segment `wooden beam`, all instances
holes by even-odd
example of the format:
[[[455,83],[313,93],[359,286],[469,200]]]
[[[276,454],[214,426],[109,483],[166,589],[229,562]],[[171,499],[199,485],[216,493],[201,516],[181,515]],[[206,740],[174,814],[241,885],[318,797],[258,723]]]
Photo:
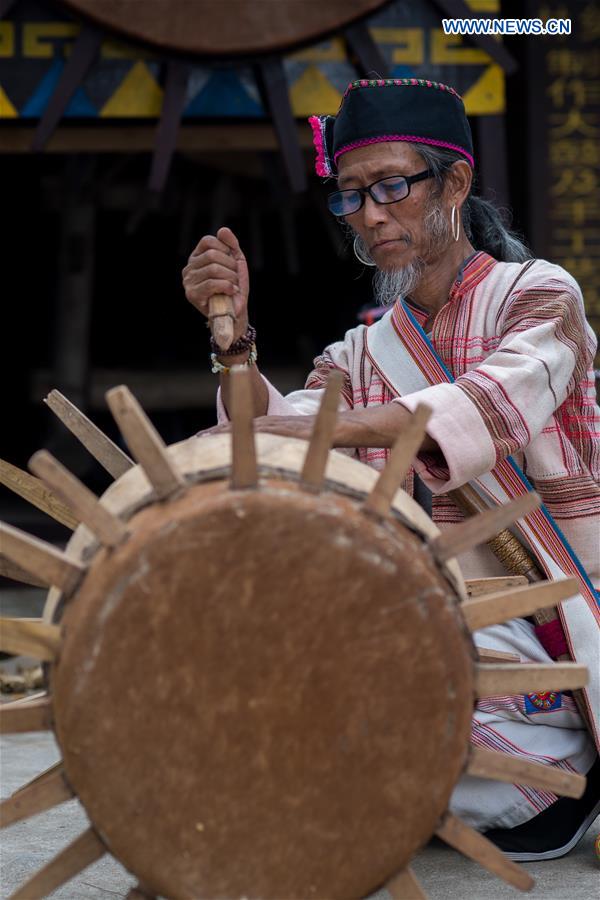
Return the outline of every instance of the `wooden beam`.
[[[258,469],[257,464],[253,422],[254,416],[252,391],[249,372],[247,366],[234,366],[230,372],[231,386],[231,427],[232,457],[231,488],[235,490],[255,487],[258,483]]]
[[[527,891],[533,887],[534,882],[530,875],[524,869],[513,862],[489,840],[465,824],[454,815],[447,813],[436,831],[437,836],[445,842],[476,862],[501,879],[520,890]]]
[[[295,120],[290,103],[287,79],[282,61],[276,58],[264,58],[256,64],[255,73],[264,106],[272,118],[284,164],[292,192],[299,193],[307,189],[306,167],[298,140]]]
[[[407,868],[398,873],[390,880],[386,883],[385,888],[392,898],[392,900],[428,900],[416,877],[410,868]]]
[[[503,696],[517,694],[525,694],[543,691],[562,691],[573,690],[585,687],[589,679],[589,673],[586,666],[575,663],[563,663],[541,664],[530,663],[514,665],[508,664],[492,664],[478,663],[476,667],[476,697]]]
[[[59,626],[47,624],[42,622],[31,622],[23,619],[0,617],[0,650],[15,655],[32,656],[42,661],[53,662],[59,651],[61,640],[61,634]]]
[[[1,554],[0,555],[0,576],[6,578],[36,587],[47,588],[47,583]]]
[[[43,150],[67,108],[70,101],[97,57],[103,38],[102,32],[88,24],[84,24],[78,34],[73,45],[72,49],[53,92],[45,108],[36,130],[32,145],[32,152],[39,152]]]
[[[300,479],[302,486],[314,491],[319,491],[323,486],[329,453],[332,448],[337,420],[341,391],[343,387],[345,378],[344,373],[338,370],[332,370],[328,376],[326,385],[307,450]]]
[[[14,796],[19,793],[28,789],[34,785],[38,785],[54,778],[55,773],[63,770],[63,761],[59,760],[54,764],[41,772],[28,782],[17,789],[12,796]]]
[[[165,445],[162,439],[137,400],[126,386],[122,385],[107,392],[106,399],[112,413],[135,459],[140,463],[158,498],[164,499],[180,491],[184,486],[184,479],[170,458]]]
[[[390,74],[387,62],[380,48],[371,35],[367,22],[360,21],[346,27],[343,32],[346,40],[359,65],[361,78],[387,78]]]
[[[424,404],[420,404],[415,411],[408,426],[396,440],[387,462],[371,492],[365,501],[364,506],[365,511],[383,516],[388,514],[394,497],[406,476],[422,442],[425,436],[426,426],[431,414],[431,409]]]
[[[517,587],[529,585],[529,582],[525,576],[510,576],[506,576],[482,578],[476,579],[468,579],[464,582],[468,597],[477,597],[491,593],[497,593]]]
[[[541,504],[541,499],[536,492],[530,492],[515,499],[503,505],[492,508],[447,529],[430,543],[431,549],[439,562],[444,562],[461,554],[487,541],[497,533],[538,508]]]
[[[56,549],[51,545],[5,523],[0,522],[0,536],[3,555],[29,572],[33,572],[49,586],[53,585],[60,588],[65,592],[69,592],[74,589],[85,571],[82,565]]]
[[[26,703],[19,701],[12,703],[0,704],[0,734],[3,735],[29,732],[34,731],[47,731],[52,729],[52,711],[50,699],[46,698]]]
[[[122,542],[128,533],[125,524],[102,505],[96,495],[91,491],[45,449],[34,454],[29,463],[29,467],[73,509],[78,517],[105,546],[113,548]]]
[[[465,600],[460,606],[468,627],[473,632],[491,625],[500,624],[514,618],[530,616],[538,610],[567,599],[579,592],[579,585],[574,577],[561,580],[542,582],[508,591]]]
[[[103,856],[107,851],[95,832],[91,827],[62,851],[49,863],[40,870],[17,891],[11,896],[10,900],[41,900],[56,889]]]
[[[166,82],[160,121],[158,126],[149,182],[150,191],[161,193],[167,181],[173,155],[177,144],[177,136],[186,101],[187,88],[190,72],[190,66],[186,63],[176,59],[170,59],[167,64]]]
[[[22,789],[0,803],[0,828],[4,828],[15,823],[36,815],[73,798],[74,794],[64,778],[64,771],[61,766],[43,780],[32,784],[28,787]]]
[[[75,529],[79,523],[73,511],[65,505],[37,478],[0,458],[0,482],[28,502],[71,530]]]
[[[85,447],[96,460],[116,479],[130,469],[133,465],[133,461],[85,415],[63,395],[57,390],[52,390],[44,401],[52,411]]]
[[[470,753],[467,774],[476,777],[491,779],[514,784],[527,785],[542,791],[549,791],[557,795],[578,799],[584,794],[587,779],[581,775],[569,772],[548,764],[542,764],[517,756],[511,756],[505,753],[492,751],[481,747],[472,747]]]
[[[516,663],[520,663],[520,658],[518,654],[500,651],[492,649],[477,647],[477,657],[481,662]]]
[[[87,125],[70,124],[68,129],[59,128],[53,133],[45,149],[45,153],[127,153],[152,152],[155,146],[156,128],[155,124],[112,124],[106,121],[100,129],[97,124]],[[278,150],[279,146],[272,122],[249,122],[242,123],[196,124],[183,122],[178,135],[178,152],[215,154],[227,152],[240,153]],[[29,154],[35,130],[31,125],[21,124],[20,120],[12,120],[10,129],[0,130],[0,154]],[[311,127],[305,121],[297,121],[294,125],[296,139],[301,147],[309,150],[313,148]]]

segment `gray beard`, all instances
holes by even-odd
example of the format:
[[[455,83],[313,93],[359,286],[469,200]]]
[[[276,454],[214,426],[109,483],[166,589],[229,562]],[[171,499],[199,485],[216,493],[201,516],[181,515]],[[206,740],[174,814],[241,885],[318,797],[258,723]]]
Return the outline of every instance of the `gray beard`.
[[[398,269],[384,270],[377,268],[373,277],[373,285],[374,299],[378,305],[387,306],[394,303],[400,297],[406,297],[416,289],[422,277],[426,267],[425,259],[417,257],[406,266]],[[449,222],[443,213],[439,202],[434,201],[428,210],[425,220],[425,228],[429,239],[426,257],[435,252],[439,254],[440,249],[445,249],[449,243],[451,238]],[[369,256],[361,240],[359,239],[360,250],[365,257]]]
[[[425,266],[424,261],[420,258],[416,258],[403,268],[390,270],[377,269],[373,278],[373,287],[374,299],[378,305],[385,306],[392,304],[400,297],[405,297],[415,290],[422,276]]]

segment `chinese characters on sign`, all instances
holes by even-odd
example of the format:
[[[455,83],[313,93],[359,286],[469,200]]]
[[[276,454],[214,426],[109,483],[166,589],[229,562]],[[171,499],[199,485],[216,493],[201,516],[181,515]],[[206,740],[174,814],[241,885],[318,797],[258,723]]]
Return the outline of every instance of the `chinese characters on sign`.
[[[541,136],[547,147],[548,210],[549,217],[546,229],[546,247],[537,248],[550,260],[562,266],[577,279],[582,289],[589,319],[596,333],[600,334],[600,9],[594,2],[581,5],[574,19],[572,34],[568,37],[546,40],[543,53],[546,90],[544,124],[546,134]],[[558,5],[545,5],[540,11],[544,15],[555,15]],[[544,202],[539,196],[536,202]]]

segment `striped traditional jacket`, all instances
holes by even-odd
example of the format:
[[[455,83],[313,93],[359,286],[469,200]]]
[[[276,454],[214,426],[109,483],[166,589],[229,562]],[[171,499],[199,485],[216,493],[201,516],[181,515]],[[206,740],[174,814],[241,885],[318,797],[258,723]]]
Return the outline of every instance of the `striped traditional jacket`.
[[[536,489],[597,587],[600,583],[600,410],[596,402],[593,367],[596,339],[586,320],[581,292],[577,282],[562,268],[540,259],[528,265],[501,263],[481,251],[469,260],[451,288],[449,299],[436,316],[430,335],[435,349],[456,380],[451,384],[437,384],[397,399],[369,355],[364,324],[348,331],[343,340],[328,346],[317,360],[304,389],[283,397],[268,381],[270,415],[309,414],[316,412],[324,383],[331,367],[344,371],[343,408],[367,407],[397,401],[412,411],[422,401],[434,410],[427,429],[442,450],[444,460],[421,455],[414,466],[434,494],[433,519],[442,527],[463,517],[445,492],[491,470],[500,459],[512,454]],[[359,449],[359,459],[381,469],[388,454],[384,449]],[[494,573],[495,561],[484,549],[486,573],[462,560],[467,577]],[[423,324],[428,314],[411,306],[414,316]],[[219,400],[219,419],[227,416]],[[404,487],[411,493],[411,477]],[[401,315],[397,304],[393,317]]]
[[[453,285],[448,300],[437,315],[429,335],[436,350],[456,380],[451,384],[436,384],[402,398],[396,398],[370,358],[365,336],[366,326],[361,325],[347,332],[343,341],[331,344],[317,360],[304,389],[283,397],[269,384],[269,414],[307,414],[316,411],[320,393],[330,368],[340,368],[345,374],[344,408],[379,405],[396,400],[412,411],[421,401],[434,410],[427,429],[442,450],[444,460],[421,454],[415,468],[434,493],[433,519],[440,525],[458,520],[462,514],[444,493],[494,468],[499,460],[512,454],[540,495],[596,585],[600,582],[600,410],[596,403],[593,367],[596,339],[586,320],[581,292],[577,282],[562,268],[540,259],[526,267],[516,263],[500,263],[482,251],[471,258]],[[359,458],[378,469],[384,465],[387,450],[360,449]],[[415,317],[423,324],[428,314],[412,306]]]
[[[399,333],[407,341],[401,302],[394,306],[383,349],[363,324],[347,332],[343,340],[330,345],[317,360],[304,389],[283,397],[267,380],[270,415],[313,414],[317,411],[327,374],[333,367],[345,373],[342,410],[399,402],[412,412],[421,401],[433,409],[427,429],[442,450],[443,458],[421,454],[414,466],[433,493],[433,519],[443,529],[463,516],[445,492],[493,470],[502,459],[511,455],[525,472],[596,586],[600,586],[600,410],[596,404],[592,363],[597,342],[586,321],[580,288],[566,270],[539,259],[528,265],[498,262],[482,251],[469,260],[451,288],[448,301],[435,318],[429,338],[455,380],[451,383],[428,377],[431,385],[398,398],[389,382],[390,360],[406,359]],[[523,696],[490,698],[479,702],[473,720],[473,742],[585,773],[595,757],[591,742],[586,740],[572,698],[566,693],[556,709],[530,712]],[[490,827],[490,814],[496,827],[514,827],[545,808],[556,798],[549,793],[486,782],[485,792],[478,792],[474,801],[465,784],[454,796],[455,810],[475,827]],[[474,637],[481,646],[518,653],[522,660],[551,661],[527,622],[519,619],[479,631]],[[505,573],[486,545],[458,558],[465,578]],[[359,449],[360,460],[381,469],[388,454],[384,449]],[[582,661],[594,656],[598,636],[585,630],[577,636],[590,644]],[[414,317],[423,325],[428,314],[408,304]],[[227,418],[219,401],[219,419]],[[404,487],[411,492],[412,476]],[[420,368],[428,364],[419,357]]]

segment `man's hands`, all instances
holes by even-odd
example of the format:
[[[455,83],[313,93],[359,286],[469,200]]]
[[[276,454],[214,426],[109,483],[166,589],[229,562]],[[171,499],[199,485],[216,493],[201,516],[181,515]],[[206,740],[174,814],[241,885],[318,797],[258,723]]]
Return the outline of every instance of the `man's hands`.
[[[391,448],[397,438],[406,428],[412,420],[412,414],[404,407],[397,403],[392,402],[381,406],[350,410],[339,413],[332,446],[339,448]],[[254,419],[254,431],[310,440],[316,418],[315,414],[293,416],[261,416]],[[438,445],[430,436],[426,434],[420,449],[431,454],[440,452]],[[199,436],[227,433],[230,429],[230,423],[225,423],[201,432]]]
[[[208,316],[210,297],[216,294],[227,294],[233,297],[235,318],[234,327],[234,342],[246,332],[248,321],[247,307],[249,290],[249,277],[247,263],[236,236],[228,227],[221,227],[216,236],[208,235],[202,237],[182,272],[183,285],[186,297],[203,315]]]
[[[254,432],[278,434],[282,436],[299,438],[309,440],[313,431],[316,415],[301,415],[297,416],[258,416],[253,421]],[[231,430],[231,424],[227,422],[215,426],[198,433],[198,437],[210,436],[227,433]]]

